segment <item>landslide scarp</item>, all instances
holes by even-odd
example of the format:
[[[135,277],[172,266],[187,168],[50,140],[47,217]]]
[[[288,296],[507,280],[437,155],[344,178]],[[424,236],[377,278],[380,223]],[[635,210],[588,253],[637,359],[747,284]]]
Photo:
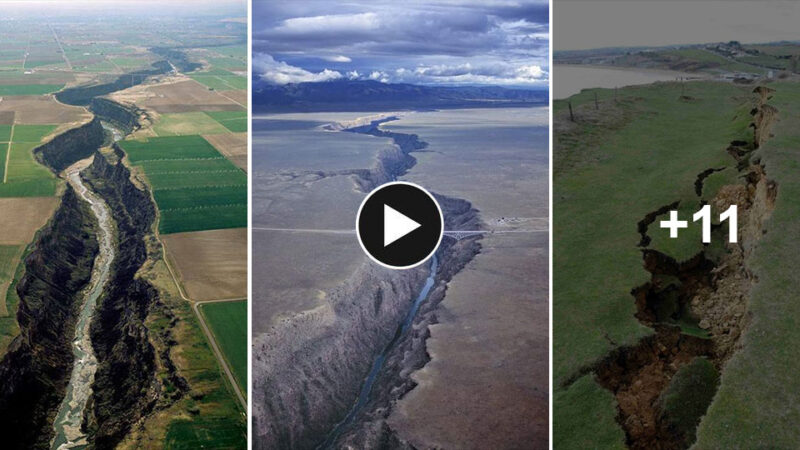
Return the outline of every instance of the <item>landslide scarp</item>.
[[[58,407],[64,396],[73,363],[73,354],[70,344],[74,331],[83,290],[90,280],[94,261],[98,251],[98,244],[95,237],[96,221],[87,204],[81,201],[71,187],[67,186],[59,206],[50,222],[38,234],[24,262],[25,273],[16,287],[20,300],[17,318],[21,332],[12,342],[0,365],[0,426],[5,448],[48,448],[53,432],[52,424]]]
[[[680,262],[654,249],[642,248],[644,267],[651,275],[650,281],[632,290],[637,310],[636,317],[643,324],[652,328],[655,332],[632,346],[617,348],[592,369],[599,383],[614,394],[618,407],[617,421],[625,432],[628,447],[634,449],[686,449],[695,441],[695,430],[716,392],[719,376],[729,358],[737,349],[748,322],[748,296],[757,279],[747,266],[748,258],[764,232],[764,223],[771,215],[778,192],[777,184],[767,178],[765,168],[750,156],[767,138],[777,110],[766,103],[772,90],[756,87],[757,105],[752,112],[753,142],[733,141],[726,150],[735,160],[741,183],[722,186],[709,202],[716,215],[737,204],[739,221],[738,242],[717,245],[713,242],[728,242],[727,228],[716,224],[712,227],[712,244],[705,245],[702,251],[688,260]],[[655,217],[678,205],[674,203],[647,215],[639,224],[643,247],[648,246],[647,227]],[[709,169],[698,175],[699,188],[695,192],[701,197],[703,180],[717,169]]]

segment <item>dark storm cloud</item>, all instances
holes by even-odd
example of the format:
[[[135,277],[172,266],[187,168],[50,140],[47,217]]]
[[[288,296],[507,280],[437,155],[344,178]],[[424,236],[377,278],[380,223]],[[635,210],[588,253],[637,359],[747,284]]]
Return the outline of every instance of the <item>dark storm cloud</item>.
[[[264,79],[275,82],[289,82],[293,80],[314,80],[339,76],[363,77],[365,73],[382,73],[381,80],[398,81],[402,79],[397,73],[417,73],[416,82],[443,83],[474,83],[477,79],[488,83],[509,84],[544,84],[547,78],[547,51],[549,43],[548,5],[546,1],[460,1],[450,0],[428,1],[350,1],[334,2],[326,1],[280,2],[257,0],[253,6],[254,25],[253,48]],[[442,71],[423,70],[442,65],[452,68],[498,66],[507,78],[495,78],[476,72],[453,75],[433,75]]]

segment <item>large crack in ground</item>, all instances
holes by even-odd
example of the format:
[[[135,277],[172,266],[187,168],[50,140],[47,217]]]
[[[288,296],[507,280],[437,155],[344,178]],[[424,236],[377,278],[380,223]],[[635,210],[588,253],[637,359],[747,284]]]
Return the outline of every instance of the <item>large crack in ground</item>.
[[[643,324],[654,329],[654,333],[632,346],[618,348],[593,368],[598,383],[613,393],[618,403],[617,420],[625,432],[627,446],[632,449],[685,449],[694,442],[696,428],[712,400],[718,386],[719,374],[732,354],[738,349],[739,340],[748,322],[747,299],[756,278],[747,268],[747,258],[764,232],[763,222],[771,215],[777,194],[777,184],[767,178],[764,168],[751,154],[766,140],[777,110],[766,103],[772,90],[757,88],[753,91],[760,96],[758,106],[752,110],[754,134],[753,142],[733,141],[727,150],[736,161],[736,166],[744,183],[723,186],[709,202],[715,211],[724,211],[731,205],[739,205],[739,243],[725,245],[724,249],[709,245],[689,260],[681,262],[646,246],[651,242],[646,229],[660,215],[678,206],[677,201],[647,214],[638,224],[645,269],[652,275],[650,281],[631,290],[637,309],[636,317]],[[718,225],[712,228],[712,242],[727,242],[727,228]],[[701,197],[704,178],[721,169],[711,168],[700,173],[695,184],[696,193]]]

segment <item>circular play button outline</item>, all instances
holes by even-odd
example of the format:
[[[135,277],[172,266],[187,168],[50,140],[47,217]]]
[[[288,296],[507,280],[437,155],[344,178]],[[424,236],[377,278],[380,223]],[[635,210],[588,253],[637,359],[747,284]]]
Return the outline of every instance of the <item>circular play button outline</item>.
[[[419,266],[429,259],[436,251],[440,246],[444,233],[444,220],[442,211],[439,204],[431,193],[420,185],[414,183],[403,181],[393,181],[381,185],[372,190],[362,201],[357,212],[355,224],[358,241],[362,249],[371,260],[384,267],[392,269],[410,269]],[[435,206],[439,221],[438,238],[437,236],[436,243],[426,255],[415,262],[407,265],[395,265],[382,261],[371,252],[367,247],[362,236],[360,224],[362,213],[366,204],[372,199],[375,194],[387,188],[396,185],[402,185],[409,186],[426,195]],[[399,214],[409,221],[416,223],[416,220],[410,218],[390,205],[384,204],[382,209],[386,215],[387,206],[391,214]],[[412,229],[402,236],[396,237],[387,244],[385,242],[386,224],[384,223],[383,237],[384,247],[392,245],[398,241],[415,230]]]

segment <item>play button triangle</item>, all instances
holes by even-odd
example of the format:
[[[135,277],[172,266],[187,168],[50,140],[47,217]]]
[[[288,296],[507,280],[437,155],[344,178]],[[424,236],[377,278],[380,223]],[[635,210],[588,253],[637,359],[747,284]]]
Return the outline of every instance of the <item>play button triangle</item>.
[[[420,227],[420,224],[385,204],[384,205],[384,234],[383,245],[385,247]]]

